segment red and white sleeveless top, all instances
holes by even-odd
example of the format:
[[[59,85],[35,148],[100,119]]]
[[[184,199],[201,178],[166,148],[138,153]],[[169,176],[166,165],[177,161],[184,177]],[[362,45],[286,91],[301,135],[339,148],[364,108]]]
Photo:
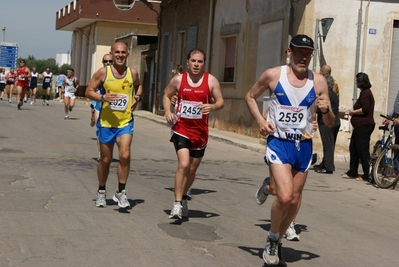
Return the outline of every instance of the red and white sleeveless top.
[[[203,115],[199,107],[203,104],[208,104],[211,98],[211,93],[208,82],[209,72],[204,72],[202,81],[200,85],[195,87],[190,85],[188,82],[188,72],[182,74],[182,80],[179,88],[176,112],[178,118],[177,122],[173,125],[172,130],[176,133],[186,137],[190,139],[193,135],[201,135],[207,139],[208,135],[208,115]]]

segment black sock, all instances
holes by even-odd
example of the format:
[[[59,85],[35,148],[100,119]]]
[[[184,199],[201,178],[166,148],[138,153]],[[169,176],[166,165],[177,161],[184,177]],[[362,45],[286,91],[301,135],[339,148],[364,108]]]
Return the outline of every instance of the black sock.
[[[179,201],[175,200],[175,202],[177,202],[181,204],[182,206],[182,201]]]
[[[42,97],[44,102],[45,101],[45,97],[47,96],[43,95]]]
[[[118,192],[123,192],[121,191],[125,190],[125,188],[126,184],[120,183],[118,183]]]
[[[47,96],[47,100],[50,100],[50,96],[48,94]]]
[[[98,191],[102,190],[106,191],[106,186],[105,185],[103,186],[99,186]]]
[[[183,195],[182,199],[185,200],[189,199],[188,198],[187,195]]]

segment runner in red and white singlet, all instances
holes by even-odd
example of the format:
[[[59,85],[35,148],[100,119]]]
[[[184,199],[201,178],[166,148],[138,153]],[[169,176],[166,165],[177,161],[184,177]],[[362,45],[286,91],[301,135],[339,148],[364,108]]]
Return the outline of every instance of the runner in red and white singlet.
[[[175,175],[175,200],[169,218],[174,219],[181,219],[188,216],[187,197],[186,193],[192,185],[194,181],[196,172],[204,155],[208,139],[208,116],[211,111],[222,109],[224,104],[219,82],[214,76],[204,71],[205,61],[205,54],[202,50],[195,48],[189,52],[187,59],[187,64],[188,72],[181,75],[177,75],[172,78],[164,91],[163,102],[167,122],[172,125],[173,134],[171,140],[174,144],[178,160],[178,166]],[[176,114],[172,111],[171,102],[171,98],[177,93],[178,96]]]
[[[17,90],[16,102],[18,103],[17,106],[19,110],[23,104],[23,100],[26,93],[29,87],[30,70],[25,64],[27,63],[23,60],[20,60],[19,64],[21,65],[17,68],[17,84],[16,82]]]

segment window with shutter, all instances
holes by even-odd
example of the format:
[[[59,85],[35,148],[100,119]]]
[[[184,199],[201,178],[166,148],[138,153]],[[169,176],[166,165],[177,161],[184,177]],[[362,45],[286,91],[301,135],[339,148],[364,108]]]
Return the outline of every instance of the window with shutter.
[[[223,38],[225,39],[225,58],[224,71],[224,75],[223,82],[234,82],[235,63],[236,57],[236,36],[232,36],[234,37]]]

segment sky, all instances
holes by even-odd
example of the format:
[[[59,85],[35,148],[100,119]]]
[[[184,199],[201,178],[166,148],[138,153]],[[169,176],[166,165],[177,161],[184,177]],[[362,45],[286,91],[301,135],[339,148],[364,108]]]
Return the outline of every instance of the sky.
[[[55,29],[56,17],[56,12],[60,10],[73,0],[12,0],[5,3],[1,4],[0,11],[0,29],[6,28],[5,32],[1,31],[0,40],[3,42],[18,43],[19,50],[18,57],[26,58],[31,55],[38,59],[56,58],[56,54],[67,53],[71,51],[71,43],[72,31],[63,31]]]

